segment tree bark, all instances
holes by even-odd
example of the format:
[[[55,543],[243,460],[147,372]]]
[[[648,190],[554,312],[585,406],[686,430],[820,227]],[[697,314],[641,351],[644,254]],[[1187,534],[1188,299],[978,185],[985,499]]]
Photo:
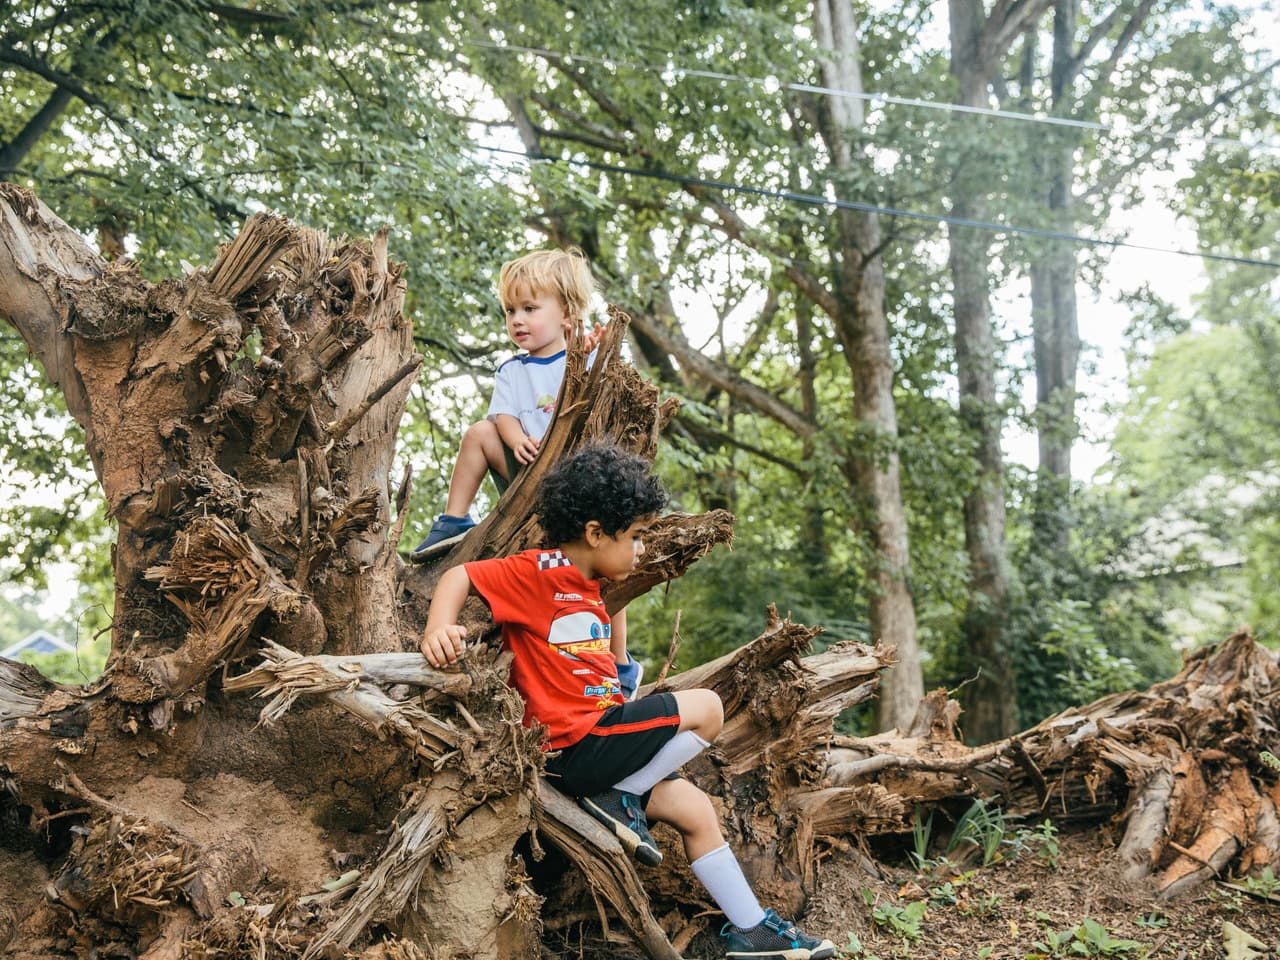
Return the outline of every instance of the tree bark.
[[[835,214],[842,248],[833,279],[839,309],[832,318],[850,371],[859,448],[849,452],[846,460],[851,487],[865,502],[865,516],[855,518],[854,529],[868,531],[875,555],[869,599],[872,637],[891,645],[897,652],[899,664],[884,675],[878,709],[879,728],[907,728],[924,691],[910,578],[909,540],[901,493],[897,419],[893,391],[894,370],[884,303],[884,272],[879,221],[877,215],[841,209]],[[861,58],[852,4],[836,0],[814,0],[815,37],[829,58],[822,64],[825,85],[856,94],[862,91]],[[837,184],[851,177],[854,171],[854,146],[850,141],[864,125],[861,99],[833,96],[827,100],[831,120],[823,136],[831,150]]]
[[[949,266],[953,284],[954,334],[961,420],[972,439],[976,478],[964,502],[965,542],[969,560],[969,598],[964,620],[966,663],[979,671],[967,689],[968,735],[978,743],[1009,735],[1015,730],[1017,713],[1016,672],[1004,632],[1008,613],[1009,574],[1005,534],[1005,499],[1001,442],[1003,419],[996,381],[1000,353],[991,320],[988,285],[989,254],[985,237],[978,231],[953,224],[949,229]],[[987,19],[981,0],[950,0],[950,71],[956,82],[956,103],[985,108],[989,83],[1013,37],[1043,11],[1046,0],[1014,4],[1006,17]],[[984,209],[981,152],[971,150],[956,178],[950,213],[958,220],[981,220]]]
[[[1068,241],[1050,240],[1039,246],[1030,267],[1031,294],[1037,398],[1036,416],[1039,462],[1034,524],[1042,550],[1066,550],[1070,531],[1063,506],[1070,491],[1072,446],[1078,434],[1076,411],[1080,343],[1075,285],[1078,271],[1074,247]],[[1121,58],[1150,15],[1154,4],[1147,0],[1131,5],[1117,5],[1099,19],[1079,45],[1080,7],[1078,0],[1054,0],[1052,58],[1050,67],[1049,114],[1083,119],[1101,99],[1100,91],[1110,84]],[[1079,131],[1056,129],[1050,136],[1037,138],[1031,145],[1043,192],[1041,197],[1050,229],[1064,234],[1076,233],[1075,153],[1081,142]],[[1124,21],[1088,93],[1078,93],[1075,86],[1087,61],[1109,32],[1107,26]],[[1023,95],[1030,97],[1030,76]]]

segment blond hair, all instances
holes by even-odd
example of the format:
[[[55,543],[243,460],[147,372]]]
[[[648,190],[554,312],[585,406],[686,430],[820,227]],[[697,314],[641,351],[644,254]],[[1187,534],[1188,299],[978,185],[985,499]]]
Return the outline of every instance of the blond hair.
[[[535,294],[552,291],[558,295],[569,318],[574,321],[582,321],[586,316],[592,295],[598,288],[584,253],[577,246],[563,250],[543,250],[530,253],[503,264],[500,270],[498,285],[499,297],[504,307],[513,301],[521,290],[527,290]]]

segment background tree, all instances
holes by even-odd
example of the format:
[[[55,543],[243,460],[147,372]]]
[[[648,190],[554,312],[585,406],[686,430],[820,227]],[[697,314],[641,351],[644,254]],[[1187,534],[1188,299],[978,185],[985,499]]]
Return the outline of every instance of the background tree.
[[[990,237],[982,231],[954,224],[948,234],[960,416],[971,438],[971,454],[978,472],[964,502],[965,543],[969,561],[970,594],[963,629],[970,662],[979,669],[965,696],[968,734],[980,741],[1010,735],[1017,725],[1017,675],[1006,634],[1010,585],[1010,572],[1005,529],[1006,513],[1003,453],[1001,447],[1004,416],[998,385],[998,373],[1002,360],[990,313]],[[995,3],[989,12],[981,0],[951,0],[949,67],[955,83],[955,102],[963,107],[986,109],[1009,49],[1020,34],[1032,27],[1048,5],[1046,0],[1018,0]],[[984,220],[988,215],[992,165],[1002,165],[980,133],[972,129],[951,148],[956,157],[950,214],[958,220]]]

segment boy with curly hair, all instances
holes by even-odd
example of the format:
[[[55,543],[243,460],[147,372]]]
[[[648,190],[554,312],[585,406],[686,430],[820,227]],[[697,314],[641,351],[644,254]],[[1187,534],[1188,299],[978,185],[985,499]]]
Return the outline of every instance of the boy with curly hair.
[[[636,860],[655,866],[663,859],[648,830],[648,818],[671,824],[681,835],[692,870],[729,919],[722,929],[728,957],[758,960],[822,960],[835,954],[833,943],[808,936],[758,903],[721,831],[714,807],[704,791],[675,773],[711,743],[723,726],[723,705],[714,690],[690,689],[630,699],[639,683],[640,667],[627,651],[625,610],[608,616],[600,592],[601,580],[624,580],[643,556],[645,535],[667,498],[646,460],[610,445],[586,447],[556,463],[539,487],[536,511],[550,547],[528,550],[512,556],[464,564],[446,571],[436,587],[420,647],[427,661],[438,668],[458,662],[467,630],[456,622],[466,597],[474,591],[487,603],[514,658],[510,681],[526,702],[525,725],[535,721],[547,727],[547,748],[558,752],[545,763],[548,777],[609,829]]]
[[[471,425],[463,436],[451,478],[444,512],[435,519],[427,537],[410,555],[412,560],[423,561],[456,541],[475,525],[468,512],[488,470],[493,470],[505,483],[537,456],[541,440],[550,424],[565,368],[566,336],[572,324],[585,321],[596,284],[585,256],[579,249],[535,251],[501,265],[497,289],[511,340],[522,352],[498,366],[494,389],[485,419]],[[585,344],[590,351],[602,334],[598,327],[586,333]]]

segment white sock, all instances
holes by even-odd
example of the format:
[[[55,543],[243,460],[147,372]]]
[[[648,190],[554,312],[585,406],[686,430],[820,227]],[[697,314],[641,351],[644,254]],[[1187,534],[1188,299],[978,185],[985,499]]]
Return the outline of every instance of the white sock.
[[[746,880],[736,857],[727,843],[722,846],[700,857],[691,863],[691,869],[732,924],[741,929],[753,928],[764,919],[765,914]]]
[[[647,764],[614,785],[614,789],[637,795],[642,795],[708,747],[710,744],[690,729],[677,734],[662,747]]]

